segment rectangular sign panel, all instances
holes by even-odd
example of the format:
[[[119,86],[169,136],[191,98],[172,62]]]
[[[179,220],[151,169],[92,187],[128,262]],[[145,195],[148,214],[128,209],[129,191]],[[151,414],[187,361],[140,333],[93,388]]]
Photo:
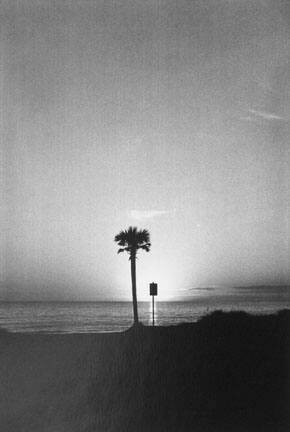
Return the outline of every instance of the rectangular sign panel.
[[[152,296],[156,296],[157,294],[157,283],[150,283],[150,295]]]

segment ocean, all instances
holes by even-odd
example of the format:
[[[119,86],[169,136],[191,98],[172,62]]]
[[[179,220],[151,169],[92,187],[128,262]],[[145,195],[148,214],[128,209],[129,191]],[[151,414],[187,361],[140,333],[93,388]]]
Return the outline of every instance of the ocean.
[[[133,324],[132,302],[0,302],[0,328],[13,332],[73,333],[85,333],[118,332],[126,330]],[[263,314],[274,313],[282,309],[290,308],[290,297],[288,290],[278,295],[273,295],[273,291],[262,295],[252,294],[221,296],[210,296],[198,297],[192,301],[174,302],[155,301],[155,324],[165,326],[178,324],[184,322],[195,322],[203,316],[215,310],[222,310],[226,311],[241,310],[255,314]],[[152,302],[138,302],[139,320],[146,325],[152,325]]]

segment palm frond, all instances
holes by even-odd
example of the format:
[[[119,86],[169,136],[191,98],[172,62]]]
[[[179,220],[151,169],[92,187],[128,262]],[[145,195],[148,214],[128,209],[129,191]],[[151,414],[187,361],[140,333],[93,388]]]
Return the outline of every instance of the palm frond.
[[[138,243],[149,243],[150,241],[150,236],[149,232],[145,229],[144,229],[137,232],[136,236]]]
[[[142,249],[146,251],[147,252],[151,251],[150,250],[150,247],[147,245],[142,245],[144,246],[140,246],[139,249]]]
[[[127,231],[121,231],[120,233],[115,236],[114,241],[118,243],[121,246],[125,246],[127,241]]]

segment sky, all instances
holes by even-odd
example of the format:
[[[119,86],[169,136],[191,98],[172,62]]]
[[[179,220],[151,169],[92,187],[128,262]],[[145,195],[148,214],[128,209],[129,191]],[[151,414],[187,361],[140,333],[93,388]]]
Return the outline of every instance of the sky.
[[[222,287],[224,292],[234,286],[273,285],[290,285],[289,214],[290,189],[289,150],[290,115],[290,5],[286,0],[117,0],[94,1],[6,0],[1,2],[1,99],[2,159],[1,268],[0,300],[131,300],[129,256],[118,255],[114,235],[132,225],[150,230],[152,246],[150,253],[140,252],[137,263],[137,293],[140,300],[149,299],[149,282],[156,281],[159,286],[159,299],[189,299],[197,288]]]

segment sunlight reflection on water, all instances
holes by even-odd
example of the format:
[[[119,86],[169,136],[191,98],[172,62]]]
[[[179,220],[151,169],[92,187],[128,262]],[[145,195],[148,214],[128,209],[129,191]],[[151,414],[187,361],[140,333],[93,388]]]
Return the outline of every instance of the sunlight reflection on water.
[[[0,326],[12,332],[85,333],[124,331],[132,325],[133,319],[133,310],[131,302],[33,302],[18,302],[16,303],[0,303]],[[271,299],[249,298],[220,298],[211,298],[197,299],[193,302],[166,302],[155,300],[155,325],[173,325],[183,322],[194,322],[204,315],[218,309],[227,311],[234,310],[243,310],[253,313],[272,313],[284,308],[290,308],[290,303],[289,299],[281,301]],[[152,325],[152,301],[138,303],[139,319],[145,325]]]

